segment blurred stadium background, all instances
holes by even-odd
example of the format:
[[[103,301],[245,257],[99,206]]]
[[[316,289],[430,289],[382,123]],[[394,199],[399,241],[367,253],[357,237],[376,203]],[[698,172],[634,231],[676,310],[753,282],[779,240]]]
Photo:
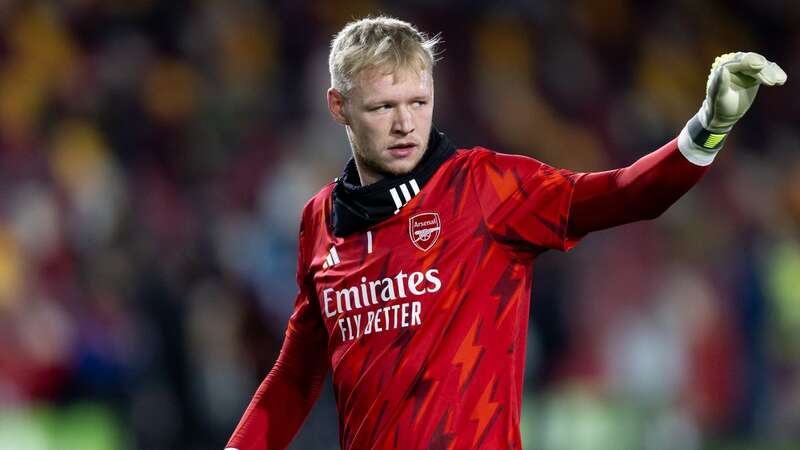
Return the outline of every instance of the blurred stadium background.
[[[800,6],[788,0],[638,2],[633,0],[523,1],[294,1],[0,0],[0,449],[53,450],[222,449],[251,395],[276,358],[292,303],[298,216],[304,201],[339,173],[350,151],[343,131],[329,119],[324,100],[329,38],[350,19],[382,12],[410,20],[427,32],[442,32],[446,50],[436,72],[436,123],[459,146],[484,145],[501,151],[528,154],[556,166],[580,170],[601,170],[625,165],[675,136],[702,101],[708,67],[717,54],[740,49],[757,50],[783,66],[791,77],[784,88],[764,89],[706,178],[661,219],[592,235],[570,254],[547,253],[538,260],[534,289],[523,422],[526,448],[546,450],[611,450],[800,449],[800,89]],[[328,388],[291,449],[338,449],[336,408]]]

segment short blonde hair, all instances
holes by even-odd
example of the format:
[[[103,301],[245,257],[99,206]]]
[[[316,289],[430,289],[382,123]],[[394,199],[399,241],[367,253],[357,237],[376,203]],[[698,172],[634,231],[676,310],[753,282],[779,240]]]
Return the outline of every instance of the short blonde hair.
[[[378,67],[385,68],[390,73],[400,68],[412,68],[420,72],[425,71],[431,74],[437,57],[436,48],[440,41],[439,34],[430,38],[408,22],[384,16],[366,18],[348,23],[333,39],[329,56],[329,66],[332,87],[345,94],[352,89],[354,80],[363,70]]]

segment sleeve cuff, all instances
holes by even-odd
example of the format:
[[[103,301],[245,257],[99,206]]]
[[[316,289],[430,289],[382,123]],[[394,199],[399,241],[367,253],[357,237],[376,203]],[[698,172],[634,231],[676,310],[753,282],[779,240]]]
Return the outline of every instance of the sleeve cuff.
[[[723,145],[728,133],[714,133],[704,128],[697,116],[693,116],[687,123],[680,133],[678,140],[678,146],[679,150],[687,160],[696,165],[701,166],[705,166],[710,165]]]

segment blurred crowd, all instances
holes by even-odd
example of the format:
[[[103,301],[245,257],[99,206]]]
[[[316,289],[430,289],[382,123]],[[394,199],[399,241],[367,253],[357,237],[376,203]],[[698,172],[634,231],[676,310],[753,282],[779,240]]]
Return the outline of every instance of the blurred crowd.
[[[757,51],[778,62],[790,76],[786,87],[764,89],[707,176],[660,219],[591,235],[569,254],[546,253],[536,262],[522,430],[527,447],[544,450],[689,450],[737,448],[800,449],[800,128],[800,88],[800,7],[783,0],[637,2],[632,0],[519,1],[310,1],[0,0],[0,448],[41,450],[222,449],[256,387],[275,360],[293,304],[297,230],[301,205],[340,172],[350,152],[344,131],[329,118],[324,99],[329,39],[350,19],[383,12],[412,21],[425,31],[442,34],[445,49],[435,70],[437,103],[434,122],[460,147],[480,145],[506,152],[527,154],[555,166],[586,171],[621,167],[672,139],[701,104],[709,65],[718,54],[741,49]],[[334,399],[327,388],[292,449],[338,449]]]

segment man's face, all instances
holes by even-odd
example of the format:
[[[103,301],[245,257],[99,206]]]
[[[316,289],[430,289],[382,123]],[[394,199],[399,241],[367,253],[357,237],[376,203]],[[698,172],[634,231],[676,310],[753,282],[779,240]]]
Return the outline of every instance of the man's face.
[[[401,69],[392,73],[377,68],[362,72],[356,79],[350,93],[337,104],[338,91],[328,90],[329,105],[336,120],[346,125],[348,134],[353,150],[362,185],[370,184],[390,175],[404,175],[414,169],[426,150],[431,126],[434,101],[432,76],[426,71],[419,72],[409,69]]]

